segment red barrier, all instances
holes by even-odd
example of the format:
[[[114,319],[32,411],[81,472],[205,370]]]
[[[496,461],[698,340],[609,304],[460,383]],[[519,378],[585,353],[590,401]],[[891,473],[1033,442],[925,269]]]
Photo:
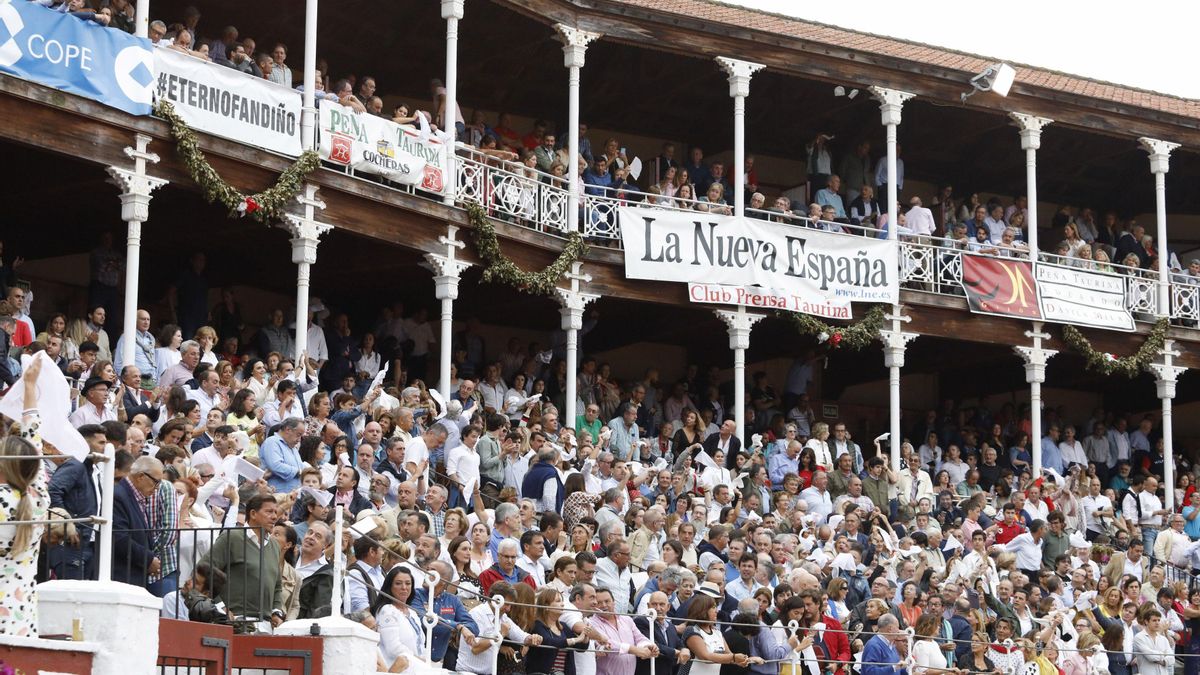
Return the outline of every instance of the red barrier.
[[[232,647],[233,631],[231,627],[211,624],[160,618],[158,665],[163,668],[204,668],[205,675],[227,675],[231,666],[230,652]]]
[[[286,671],[291,675],[323,675],[323,640],[319,637],[297,636],[244,635],[235,635],[232,642],[232,667],[278,670]]]

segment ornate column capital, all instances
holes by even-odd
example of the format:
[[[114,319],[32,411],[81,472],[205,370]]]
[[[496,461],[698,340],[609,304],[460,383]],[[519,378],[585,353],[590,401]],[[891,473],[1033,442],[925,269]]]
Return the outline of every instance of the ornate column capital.
[[[1015,353],[1022,358],[1025,365],[1027,383],[1045,383],[1045,370],[1048,360],[1057,354],[1057,350],[1052,350],[1039,347],[1018,346],[1013,347]]]
[[[1159,360],[1147,365],[1147,371],[1154,375],[1156,379],[1157,396],[1161,399],[1174,399],[1176,390],[1176,384],[1178,377],[1186,371],[1186,367],[1174,365],[1174,359],[1182,354],[1174,348],[1174,340],[1166,340],[1163,347],[1159,352]]]
[[[746,350],[749,346],[750,336],[753,326],[766,316],[762,314],[749,313],[743,310],[736,311],[719,309],[713,311],[727,326],[730,342],[730,349],[737,350]]]
[[[472,264],[453,257],[434,253],[427,253],[424,257],[435,272],[435,297],[440,300],[448,299],[455,300],[458,296],[458,286],[462,272],[469,268]]]
[[[575,67],[580,68],[584,67],[586,49],[590,43],[600,38],[603,34],[588,31],[558,23],[554,26],[558,34],[558,39],[563,42],[564,60],[564,65],[569,68]]]
[[[905,364],[905,356],[907,344],[917,338],[920,334],[896,330],[885,329],[880,331],[880,339],[883,344],[885,367],[893,367],[902,368]]]
[[[464,15],[464,0],[441,0],[441,15],[443,19],[462,19]]]
[[[869,89],[875,99],[879,101],[880,105],[882,124],[886,125],[899,125],[901,121],[901,110],[905,102],[913,98],[915,94],[893,89],[872,85]]]
[[[1137,142],[1149,155],[1152,174],[1167,173],[1169,170],[1169,157],[1172,152],[1180,146],[1180,144],[1162,140],[1145,137],[1140,137]]]
[[[148,206],[153,192],[169,182],[164,179],[152,177],[146,174],[147,163],[156,164],[160,159],[157,154],[147,151],[147,146],[152,140],[150,136],[139,133],[135,135],[135,147],[124,147],[124,154],[134,160],[134,168],[130,170],[116,166],[107,166],[106,171],[110,177],[108,182],[121,190],[120,198],[122,206],[122,221],[141,223],[148,220]]]
[[[566,289],[559,287],[555,289],[561,306],[562,330],[581,330],[583,313],[587,305],[599,299],[599,295],[584,292],[580,290],[580,285],[590,283],[593,278],[589,275],[581,272],[582,263],[577,261],[572,263],[570,270],[564,273],[563,277],[569,281],[570,287]]]
[[[1042,129],[1053,122],[1051,119],[1017,112],[1010,112],[1009,116],[1018,128],[1020,136],[1022,149],[1027,150],[1031,149],[1036,150],[1040,148],[1040,137]]]
[[[288,230],[292,235],[292,261],[297,264],[303,263],[312,264],[316,262],[317,247],[322,236],[333,229],[333,225],[315,220],[315,212],[325,208],[325,203],[317,197],[317,186],[307,183],[304,190],[294,198],[302,208],[302,213],[290,212],[284,214],[284,219],[280,226]]]
[[[765,65],[753,62],[726,57],[715,57],[716,61],[722,70],[727,74],[730,87],[730,97],[747,97],[749,93],[749,86],[750,80],[754,74],[765,67]]]

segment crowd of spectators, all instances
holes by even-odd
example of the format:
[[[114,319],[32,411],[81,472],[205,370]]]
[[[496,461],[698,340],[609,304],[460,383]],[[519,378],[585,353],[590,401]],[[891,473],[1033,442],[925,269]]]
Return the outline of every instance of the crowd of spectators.
[[[1032,662],[1044,673],[1167,673],[1181,657],[1195,674],[1200,650],[1200,508],[1193,457],[1178,457],[1176,485],[1168,485],[1156,419],[1097,409],[1086,422],[1052,406],[1041,412],[1045,438],[1030,439],[1030,410],[947,403],[918,420],[906,420],[899,472],[888,469],[886,438],[863,444],[853,423],[815,414],[817,356],[799,356],[786,373],[755,373],[749,390],[746,438],[734,435],[731,384],[716,366],[696,364],[664,381],[655,368],[628,380],[588,355],[580,359],[577,420],[561,420],[567,386],[561,334],[541,344],[490,345],[478,320],[468,320],[454,339],[450,392],[427,387],[434,336],[425,310],[395,304],[357,320],[314,299],[302,331],[277,308],[258,326],[248,324],[231,289],[210,308],[204,254],[193,254],[163,311],[140,310],[134,335],[111,334],[123,261],[107,237],[92,254],[87,315],[45,312],[41,332],[30,317],[33,294],[0,259],[0,389],[46,375],[67,381],[67,401],[25,397],[22,418],[3,428],[2,456],[44,452],[48,461],[0,462],[1,519],[95,516],[107,491],[114,500],[113,577],[162,596],[164,617],[255,627],[330,614],[333,585],[345,585],[342,613],[380,631],[379,668],[402,673],[426,658],[465,672],[490,673],[497,654],[505,673],[553,674],[654,672],[671,674],[778,673],[794,660],[810,673],[1005,672]],[[587,193],[728,214],[731,191],[744,189],[753,212],[782,219],[798,206],[826,226],[886,233],[887,168],[860,142],[833,169],[832,138],[820,134],[810,146],[803,197],[781,192],[768,208],[751,159],[740,178],[693,146],[681,161],[670,143],[636,180],[634,160],[616,138],[595,153],[582,124],[579,169]],[[25,598],[34,578],[95,578],[96,528],[81,522],[72,526],[15,525],[0,529],[0,562],[22,572],[0,576],[0,631],[33,633]],[[926,206],[914,195],[899,225],[912,234],[1017,250],[1024,237],[1026,204],[957,199],[949,184]],[[265,55],[230,26],[217,39],[198,39],[200,13],[190,7],[179,24],[151,23],[152,40],[291,87],[284,45]],[[504,114],[492,128],[477,110],[456,133],[489,157],[559,177],[565,173],[564,139],[542,121],[522,136]],[[1138,225],[1085,210],[1059,212],[1068,258],[1097,262],[1135,257],[1141,269],[1154,266],[1155,247]],[[374,77],[346,78],[329,85],[324,67],[317,83],[328,98],[384,115]],[[39,430],[42,410],[63,409],[92,454],[65,460]],[[114,0],[82,17],[127,30],[128,1]],[[429,114],[396,105],[395,120],[444,119],[444,90],[435,80]],[[420,618],[428,606],[439,616],[428,655]],[[505,598],[500,622],[480,595]],[[114,462],[116,484],[101,483],[103,461]],[[1044,473],[1031,474],[1033,444],[1040,448]],[[135,342],[133,363],[120,360],[127,339]],[[82,0],[71,0],[62,11],[88,12]],[[431,593],[425,582],[432,570],[441,578]],[[345,535],[334,540],[338,506]]]
[[[176,284],[178,303],[164,322],[141,310],[135,335],[109,335],[102,283],[87,317],[52,314],[36,334],[28,314],[33,290],[12,284],[0,305],[0,326],[14,356],[43,353],[69,384],[70,419],[95,454],[43,464],[30,494],[63,518],[98,514],[100,459],[109,443],[116,449],[114,577],[163,597],[164,616],[250,627],[329,614],[333,583],[345,584],[343,612],[381,632],[380,668],[401,672],[426,656],[419,618],[430,601],[440,617],[429,658],[467,672],[489,673],[497,649],[504,673],[631,672],[656,658],[656,672],[778,672],[795,658],[807,670],[874,675],[904,666],[915,672],[1005,672],[1026,661],[1067,672],[1162,673],[1194,651],[1200,599],[1190,571],[1200,566],[1200,513],[1191,456],[1181,453],[1174,486],[1163,486],[1162,441],[1155,420],[1095,409],[1085,422],[1051,406],[1044,411],[1045,438],[1030,440],[1030,410],[953,403],[905,421],[901,471],[892,473],[879,440],[861,444],[852,424],[815,414],[817,354],[804,354],[785,372],[752,374],[744,439],[734,435],[730,384],[717,367],[692,366],[668,382],[655,370],[625,381],[590,356],[581,358],[574,430],[560,420],[566,389],[560,343],[490,345],[475,319],[455,335],[451,393],[426,386],[433,335],[424,314],[397,303],[379,312],[372,331],[355,335],[348,316],[314,299],[308,327],[297,335],[277,309],[258,327],[247,324],[231,290],[212,308],[191,299],[206,278],[203,258],[195,258]],[[41,579],[95,577],[95,527],[82,523],[72,529],[31,526]],[[21,453],[37,429],[33,409],[2,443],[6,454]],[[103,243],[92,256],[97,281],[122,261],[105,256]],[[23,487],[6,462],[1,498]],[[507,599],[500,625],[480,594]],[[1040,445],[1045,472],[1031,476],[1032,442]],[[119,363],[126,339],[135,340],[134,363]],[[441,575],[432,602],[424,581],[431,570]],[[345,517],[342,542],[333,537],[338,505]],[[341,556],[347,573],[337,581],[332,561]],[[1174,510],[1163,507],[1163,490],[1174,490]],[[294,363],[295,340],[304,339],[304,358]]]

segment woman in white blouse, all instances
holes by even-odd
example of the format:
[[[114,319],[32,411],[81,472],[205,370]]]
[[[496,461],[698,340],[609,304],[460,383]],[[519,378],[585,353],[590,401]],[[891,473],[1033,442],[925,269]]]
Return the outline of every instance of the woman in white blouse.
[[[713,465],[707,466],[700,475],[699,482],[702,487],[711,495],[714,488],[719,485],[730,486],[732,492],[732,475],[730,470],[725,467],[725,453],[718,449],[712,453]]]
[[[399,564],[391,570],[384,579],[382,592],[377,596],[372,609],[380,636],[379,650],[384,662],[393,673],[415,672],[411,665],[423,658],[425,646],[425,636],[421,621],[422,617],[408,605],[413,594],[414,580],[411,570]]]
[[[911,672],[915,675],[932,675],[940,673],[954,673],[958,671],[947,668],[947,659],[940,647],[932,638],[940,631],[942,618],[938,615],[926,613],[922,615],[917,622],[914,630],[915,638],[912,649],[912,654],[914,665]]]
[[[812,426],[812,436],[805,447],[811,448],[814,452],[816,464],[828,471],[833,471],[833,459],[830,453],[828,441],[830,433],[828,424],[824,422],[818,422]]]
[[[378,373],[381,366],[381,357],[379,353],[374,350],[375,342],[375,337],[373,333],[368,332],[363,336],[360,347],[360,357],[355,366],[355,369],[358,374],[361,381],[371,382]]]
[[[155,349],[155,354],[157,378],[161,378],[162,374],[172,366],[180,362],[181,358],[179,347],[182,342],[182,336],[180,328],[173,324],[166,324],[159,332],[158,341],[161,346]]]

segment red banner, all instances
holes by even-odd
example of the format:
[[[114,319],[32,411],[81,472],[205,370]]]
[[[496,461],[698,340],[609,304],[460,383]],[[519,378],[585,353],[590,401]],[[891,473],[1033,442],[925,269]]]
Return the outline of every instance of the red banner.
[[[1042,319],[1031,262],[964,254],[962,258],[962,284],[972,312],[978,313],[1036,319]]]

